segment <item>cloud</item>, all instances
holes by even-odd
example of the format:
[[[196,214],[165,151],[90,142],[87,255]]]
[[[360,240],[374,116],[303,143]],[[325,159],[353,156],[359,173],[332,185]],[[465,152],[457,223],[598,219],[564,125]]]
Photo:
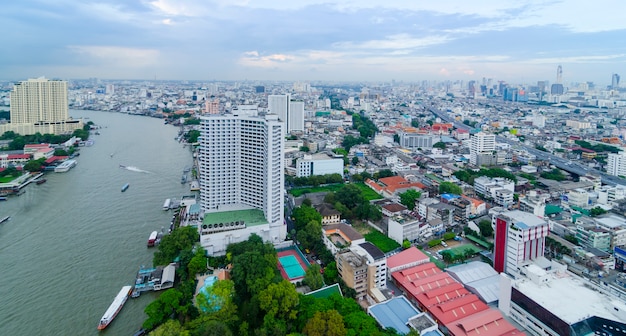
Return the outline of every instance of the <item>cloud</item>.
[[[239,63],[245,66],[265,68],[275,67],[281,64],[287,63],[292,61],[296,59],[293,55],[279,54],[272,54],[264,56],[259,55],[258,51],[249,51],[245,52],[239,60]]]
[[[155,49],[134,48],[115,46],[69,46],[70,50],[75,53],[88,58],[97,63],[118,67],[142,67],[157,65],[160,52]]]
[[[408,49],[423,48],[429,46],[446,43],[452,40],[446,36],[431,36],[420,38],[413,37],[408,34],[398,34],[396,35],[389,36],[385,39],[379,40],[372,40],[359,43],[349,42],[344,42],[336,43],[334,47],[345,49],[389,49],[393,50],[402,49]]]

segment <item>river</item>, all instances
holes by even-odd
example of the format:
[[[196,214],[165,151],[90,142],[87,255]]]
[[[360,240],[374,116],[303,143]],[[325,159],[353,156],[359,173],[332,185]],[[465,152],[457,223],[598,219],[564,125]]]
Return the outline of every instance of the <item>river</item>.
[[[98,322],[122,286],[132,285],[136,273],[141,265],[151,265],[154,249],[146,248],[146,241],[151,231],[169,227],[172,213],[162,210],[164,200],[189,194],[189,185],[180,183],[183,168],[191,166],[192,159],[190,151],[174,139],[180,129],[163,123],[160,119],[109,112],[71,110],[70,115],[75,118],[86,118],[103,128],[99,130],[100,135],[92,135],[95,145],[81,148],[77,166],[66,173],[46,173],[47,182],[41,185],[31,184],[24,189],[25,193],[0,204],[0,217],[11,215],[11,220],[0,225],[0,335],[132,335],[141,325],[145,318],[144,308],[156,297],[156,293],[144,293],[140,298],[128,300],[121,312],[108,328],[101,332],[96,329]],[[131,185],[123,194],[120,188],[127,182]],[[120,163],[130,168],[120,169]]]

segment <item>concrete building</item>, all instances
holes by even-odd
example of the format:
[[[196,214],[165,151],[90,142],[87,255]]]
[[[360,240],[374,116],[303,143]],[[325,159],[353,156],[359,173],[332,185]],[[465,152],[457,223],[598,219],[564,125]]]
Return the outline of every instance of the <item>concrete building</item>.
[[[565,265],[552,261],[545,268],[532,263],[523,267],[520,273],[514,278],[501,274],[500,292],[498,306],[502,313],[526,329],[529,334],[536,335],[563,336],[588,335],[616,335],[615,330],[626,330],[626,305],[621,301],[607,295],[587,281],[567,271]]]
[[[495,164],[491,163],[491,159],[487,162],[486,158],[492,158],[495,154],[495,134],[488,134],[483,132],[479,132],[470,137],[470,164],[475,166],[488,165]]]
[[[339,174],[343,175],[343,167],[344,162],[342,156],[337,157],[329,155],[325,153],[319,153],[311,155],[306,155],[302,158],[296,159],[296,177],[308,177],[314,175]]]
[[[340,252],[336,256],[336,263],[339,274],[346,284],[357,292],[356,297],[357,300],[381,301],[385,297],[379,290],[387,288],[387,267],[385,254],[372,244],[368,242],[357,244],[351,244],[350,249]]]
[[[617,176],[626,176],[626,151],[621,152],[616,154],[614,153],[608,154],[607,167],[606,165],[607,174]]]
[[[476,193],[486,198],[491,199],[497,204],[506,207],[513,205],[515,184],[514,181],[504,178],[491,178],[486,176],[482,176],[474,179],[474,188]]]
[[[67,82],[59,80],[50,80],[43,78],[38,78],[20,82],[14,85],[13,89],[10,96],[10,123],[0,125],[0,134],[9,131],[13,131],[22,135],[30,135],[38,132],[44,134],[57,134],[70,133],[83,127],[82,120],[72,120],[69,115]]]
[[[336,254],[336,263],[339,274],[348,287],[353,288],[356,292],[355,298],[358,300],[365,300],[367,293],[367,273],[368,269],[367,260],[358,254],[350,250],[349,250]]]
[[[294,131],[304,132],[304,117],[305,113],[304,108],[304,102],[299,100],[290,100],[288,113],[287,120],[287,133]]]
[[[424,149],[428,149],[432,148],[433,144],[436,143],[435,138],[439,138],[432,135],[406,132],[400,132],[399,135],[400,141],[400,145],[405,148],[412,149],[417,149],[419,148]]]
[[[231,114],[227,115],[202,117],[199,156],[200,203],[203,221],[198,227],[201,235],[201,244],[209,254],[223,255],[227,244],[246,240],[251,233],[256,233],[266,241],[276,244],[282,242],[286,236],[286,227],[283,219],[284,197],[284,184],[283,123],[279,122],[276,115],[269,114],[264,117]]]
[[[360,233],[350,226],[342,223],[323,226],[322,231],[324,239],[324,243],[330,252],[335,256],[340,250],[349,249],[352,244],[357,244],[365,243],[365,239]]]
[[[494,269],[499,272],[513,273],[518,272],[518,268],[523,262],[535,259],[544,255],[545,239],[549,231],[549,227],[548,223],[532,214],[516,210],[501,213],[493,217],[493,223],[495,227],[494,254]]]
[[[283,95],[268,95],[268,112],[274,114],[278,115],[278,119],[285,124],[284,132],[289,133],[292,131],[304,131],[304,102],[299,100],[292,100],[289,94]]]
[[[402,244],[405,239],[411,241],[412,241],[424,238],[422,235],[421,225],[425,223],[413,217],[405,215],[396,215],[398,216],[388,217],[387,221],[388,225],[388,237],[394,240],[400,244]]]

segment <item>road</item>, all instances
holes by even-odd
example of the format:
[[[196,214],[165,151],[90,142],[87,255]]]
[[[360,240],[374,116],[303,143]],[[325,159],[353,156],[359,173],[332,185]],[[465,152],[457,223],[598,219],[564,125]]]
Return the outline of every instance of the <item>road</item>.
[[[562,158],[526,145],[519,141],[515,141],[498,135],[496,137],[496,142],[506,143],[516,148],[522,148],[534,155],[540,160],[549,162],[560,169],[582,176],[589,174],[595,175],[599,175],[603,184],[615,186],[616,185],[626,185],[626,180],[616,176],[609,175],[596,169],[584,166],[577,162]],[[455,120],[447,113],[433,107],[429,110],[435,115],[446,122],[451,123],[457,128],[468,130],[468,131],[473,128],[456,120]]]

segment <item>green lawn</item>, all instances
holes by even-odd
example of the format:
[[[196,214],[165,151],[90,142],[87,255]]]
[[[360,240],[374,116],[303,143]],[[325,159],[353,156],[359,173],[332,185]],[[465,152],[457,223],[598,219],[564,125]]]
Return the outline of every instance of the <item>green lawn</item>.
[[[18,177],[10,176],[3,176],[5,177],[0,177],[0,183],[7,183],[12,181],[16,178]]]
[[[298,197],[304,194],[320,192],[329,191],[335,192],[342,188],[345,184],[341,183],[339,184],[333,184],[324,186],[316,187],[309,187],[295,188],[290,190],[289,193],[293,195],[294,197]],[[363,197],[368,201],[384,198],[378,194],[370,188],[363,183],[353,183],[361,189]]]
[[[293,195],[294,197],[298,197],[304,194],[320,192],[329,191],[335,192],[342,188],[344,184],[333,184],[324,186],[316,187],[309,187],[295,188],[290,190],[289,193]]]
[[[379,248],[382,252],[386,253],[394,250],[400,247],[398,243],[392,239],[386,236],[382,233],[374,229],[373,231],[365,235],[364,237],[366,241],[370,242]]]

